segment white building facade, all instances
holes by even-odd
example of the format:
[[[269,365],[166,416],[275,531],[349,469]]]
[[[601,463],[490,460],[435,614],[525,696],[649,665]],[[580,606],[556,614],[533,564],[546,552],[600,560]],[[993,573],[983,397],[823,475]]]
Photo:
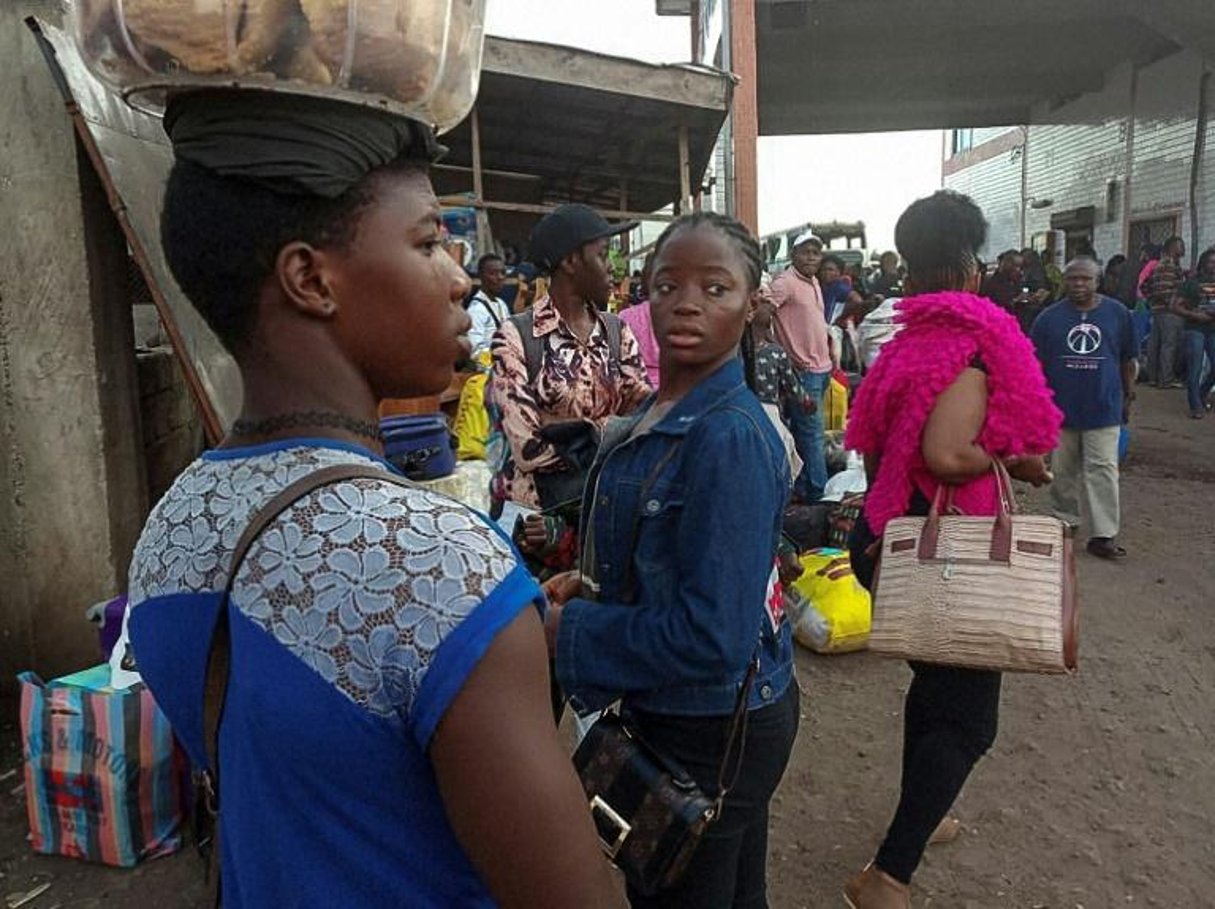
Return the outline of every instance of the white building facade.
[[[1159,242],[1176,233],[1186,239],[1189,265],[1202,249],[1215,245],[1215,77],[1205,71],[1202,58],[1184,50],[1142,66],[1125,63],[1107,73],[1103,91],[1034,109],[1031,126],[953,131],[946,136],[943,185],[971,196],[985,212],[991,229],[983,257],[991,262],[1002,250],[1030,246],[1052,253],[1060,263],[1089,244],[1103,261],[1120,252],[1133,257],[1141,243]]]

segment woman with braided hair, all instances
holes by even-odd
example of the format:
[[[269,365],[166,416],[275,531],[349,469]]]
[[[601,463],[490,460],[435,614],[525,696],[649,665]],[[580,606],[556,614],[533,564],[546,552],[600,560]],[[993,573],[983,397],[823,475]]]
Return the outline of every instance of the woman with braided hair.
[[[799,719],[790,630],[781,610],[774,566],[791,475],[778,434],[747,382],[754,379],[753,353],[744,328],[759,302],[762,260],[757,242],[739,222],[714,213],[699,213],[676,220],[655,244],[650,284],[653,325],[661,353],[661,387],[636,415],[610,423],[585,491],[581,575],[563,575],[550,581],[546,629],[559,681],[580,713],[603,709],[618,699],[646,743],[687,770],[712,798],[724,765],[737,779],[679,883],[651,897],[630,890],[631,906],[700,909],[765,908],[768,803],[786,767]],[[747,720],[740,745],[727,747],[733,716],[741,703]]]

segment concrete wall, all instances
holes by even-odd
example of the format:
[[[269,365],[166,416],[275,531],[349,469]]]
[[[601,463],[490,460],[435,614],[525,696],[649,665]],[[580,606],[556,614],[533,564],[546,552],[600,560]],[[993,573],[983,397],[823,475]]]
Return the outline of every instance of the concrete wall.
[[[1164,215],[1177,217],[1180,234],[1190,243],[1189,187],[1193,154],[1200,78],[1202,66],[1198,58],[1190,55],[1178,55],[1141,72],[1138,86],[1135,125],[1135,168],[1131,189],[1131,219],[1153,219]],[[1207,207],[1205,215],[1200,211],[1200,234],[1206,238],[1204,245],[1215,243],[1215,216]],[[1215,148],[1209,148],[1205,171],[1209,173],[1211,162],[1215,162]]]
[[[83,211],[87,203],[96,221],[99,184],[82,185],[74,135],[43,58],[21,20],[30,13],[57,19],[55,0],[10,0],[0,4],[0,224],[0,424],[0,692],[11,692],[13,672],[28,667],[48,676],[96,662],[96,639],[82,615],[87,605],[120,591],[135,534],[146,510],[135,390],[130,307],[104,305],[111,289],[89,278],[106,274],[106,257],[122,246],[114,234],[92,234],[86,248]]]
[[[143,451],[147,472],[148,501],[157,502],[180,472],[200,454],[204,446],[203,426],[181,369],[170,347],[163,346],[136,351],[138,372]]]
[[[1010,247],[1019,246],[1020,220],[1022,216],[1021,191],[1021,169],[1020,158],[1022,147],[1008,149],[946,177],[945,187],[969,195],[982,209],[989,225],[988,241],[980,251],[980,256],[988,263],[994,262],[999,254]]]
[[[1179,232],[1190,242],[1189,184],[1196,126],[1201,59],[1190,52],[1178,52],[1132,72],[1130,64],[1122,64],[1106,74],[1104,89],[1058,105],[1038,107],[1029,130],[1024,195],[1030,199],[1051,200],[1049,207],[1026,209],[1026,237],[1051,228],[1051,214],[1092,205],[1096,211],[1092,242],[1102,259],[1127,250],[1130,222],[1175,215]],[[946,164],[945,186],[969,193],[984,209],[991,225],[988,251],[1020,244],[1021,162],[1015,155],[1005,154],[984,158],[980,146],[970,152],[976,163],[959,168]],[[1199,249],[1215,242],[1215,124],[1208,124],[1207,152],[1199,175]],[[1128,162],[1128,137],[1134,150]],[[1130,185],[1128,208],[1126,189]]]

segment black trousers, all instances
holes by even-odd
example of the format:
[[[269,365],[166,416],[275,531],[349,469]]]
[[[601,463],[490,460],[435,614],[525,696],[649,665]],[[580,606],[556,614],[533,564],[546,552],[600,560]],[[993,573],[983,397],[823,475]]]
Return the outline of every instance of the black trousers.
[[[795,679],[785,694],[770,706],[750,711],[741,766],[735,786],[726,798],[721,817],[709,828],[678,886],[649,897],[630,891],[629,898],[632,909],[767,909],[766,868],[770,800],[785,771],[800,720],[800,696]],[[642,736],[656,749],[685,768],[706,793],[714,793],[732,717],[683,717],[633,712],[633,716]]]
[[[978,760],[991,748],[997,733],[1001,677],[999,672],[912,663],[914,678],[907,693],[904,716],[904,737],[900,802],[875,860],[878,867],[905,884],[910,882],[933,831],[949,811]]]
[[[977,761],[991,748],[997,734],[1001,678],[1000,672],[959,668],[911,662],[914,677],[906,697],[904,716],[904,737],[900,801],[875,861],[879,868],[904,883],[910,883],[933,831],[951,808]],[[868,551],[875,538],[863,516],[856,524],[849,542],[852,566],[859,581],[870,590],[877,565]],[[930,505],[917,490],[909,510],[910,514],[927,515]]]

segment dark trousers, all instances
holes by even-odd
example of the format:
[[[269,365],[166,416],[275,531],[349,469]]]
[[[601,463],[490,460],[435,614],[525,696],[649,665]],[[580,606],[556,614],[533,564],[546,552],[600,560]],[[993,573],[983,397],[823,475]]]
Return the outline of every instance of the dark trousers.
[[[914,678],[906,696],[901,791],[899,805],[875,860],[878,867],[905,884],[910,882],[932,833],[951,808],[975,764],[991,748],[997,733],[1001,673],[911,662]]]
[[[648,898],[629,889],[629,900],[633,909],[767,909],[766,868],[770,799],[782,777],[790,755],[800,720],[799,692],[795,679],[785,694],[773,704],[749,713],[742,762],[735,785],[726,798],[721,817],[707,831],[678,885]],[[687,770],[706,793],[716,793],[717,779],[732,717],[682,717],[634,712],[640,733],[652,747]]]
[[[934,829],[948,813],[977,761],[991,748],[997,734],[1001,673],[911,662],[914,677],[906,697],[904,716],[904,738],[900,802],[875,860],[879,868],[906,884],[910,882]],[[871,591],[877,564],[869,549],[876,539],[863,515],[856,523],[849,542],[852,568],[859,581]],[[908,513],[926,515],[930,505],[917,490]]]

